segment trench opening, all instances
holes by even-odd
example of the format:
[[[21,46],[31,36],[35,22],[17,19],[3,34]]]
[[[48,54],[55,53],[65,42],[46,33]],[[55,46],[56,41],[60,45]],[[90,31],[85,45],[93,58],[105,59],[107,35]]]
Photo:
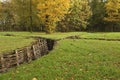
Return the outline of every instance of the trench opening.
[[[53,50],[54,46],[56,45],[56,41],[55,40],[47,39],[46,38],[48,49],[49,51]]]
[[[37,38],[36,41],[31,44],[31,46],[29,46],[19,49],[9,52],[5,54],[0,55],[0,73],[8,72],[7,71],[11,68],[15,68],[13,67],[18,66],[22,64],[30,62],[39,58],[45,55],[49,54],[50,51],[53,50],[56,43],[56,41],[51,39],[41,38]]]

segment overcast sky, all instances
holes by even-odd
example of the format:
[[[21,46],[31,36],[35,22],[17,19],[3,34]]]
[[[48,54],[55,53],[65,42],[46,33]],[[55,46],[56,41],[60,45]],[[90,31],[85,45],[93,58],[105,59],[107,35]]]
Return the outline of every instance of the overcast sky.
[[[8,0],[0,0],[1,2],[6,1]]]

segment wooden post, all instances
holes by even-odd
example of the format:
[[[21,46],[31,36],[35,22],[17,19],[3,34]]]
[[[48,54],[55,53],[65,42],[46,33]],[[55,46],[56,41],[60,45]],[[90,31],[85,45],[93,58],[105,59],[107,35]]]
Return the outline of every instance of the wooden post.
[[[27,52],[26,50],[27,56],[27,61],[30,62],[31,61],[31,57],[27,46],[26,48]]]
[[[41,47],[40,43],[41,43],[39,38],[38,46],[39,48],[38,47],[39,53],[39,57],[41,57]]]
[[[46,55],[48,51],[47,46],[47,41],[45,39],[43,43],[44,43],[44,54]]]
[[[5,72],[6,71],[4,59],[2,54],[0,58],[1,60],[1,64],[2,70],[0,71]]]
[[[19,51],[15,50],[16,58],[16,62],[18,67],[20,64],[19,63],[19,59],[18,52]]]
[[[35,48],[34,44],[32,47],[33,48],[33,52],[35,59],[37,58]]]
[[[33,26],[32,21],[33,23],[32,14],[32,0],[30,0],[30,30],[32,33],[32,28]]]

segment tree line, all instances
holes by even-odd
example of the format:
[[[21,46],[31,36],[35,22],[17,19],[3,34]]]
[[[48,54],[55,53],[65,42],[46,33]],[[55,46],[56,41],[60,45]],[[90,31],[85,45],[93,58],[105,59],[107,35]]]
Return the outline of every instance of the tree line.
[[[120,31],[120,0],[3,0],[5,1],[0,1],[0,31],[44,31],[47,33],[52,33],[56,31],[60,31],[64,32],[71,31]]]

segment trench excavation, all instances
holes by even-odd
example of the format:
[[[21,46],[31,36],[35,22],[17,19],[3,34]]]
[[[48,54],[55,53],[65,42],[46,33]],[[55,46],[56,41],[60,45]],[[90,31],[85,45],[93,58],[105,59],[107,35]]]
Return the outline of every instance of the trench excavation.
[[[41,38],[37,38],[36,41],[31,44],[31,46],[29,46],[19,49],[9,52],[5,54],[1,54],[0,57],[0,73],[2,73],[6,72],[11,68],[21,65],[21,64],[30,62],[39,58],[43,56],[48,54],[51,50],[53,50],[54,47],[57,42],[57,41],[51,39]]]
[[[48,54],[51,50],[53,50],[58,41],[66,39],[81,39],[85,40],[83,39],[88,40],[99,40],[114,41],[120,41],[120,39],[112,39],[96,38],[80,38],[79,36],[75,35],[76,36],[71,36],[61,39],[55,40],[39,37],[31,37],[36,39],[37,40],[30,45],[32,46],[28,46],[20,49],[15,50],[11,52],[9,52],[5,54],[0,55],[0,73],[7,72],[9,69],[24,63],[28,63],[41,57]]]
[[[111,41],[120,41],[120,39],[116,39],[104,38],[81,38],[81,37],[77,35],[75,36],[71,36],[64,38],[67,39],[76,39],[89,40],[98,40]]]

